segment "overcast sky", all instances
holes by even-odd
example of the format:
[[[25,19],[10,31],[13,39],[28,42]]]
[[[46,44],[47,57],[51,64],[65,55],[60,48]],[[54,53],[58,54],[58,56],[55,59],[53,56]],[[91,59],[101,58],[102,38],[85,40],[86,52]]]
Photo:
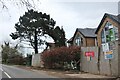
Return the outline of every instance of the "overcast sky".
[[[115,15],[119,14],[118,13],[118,1],[120,0],[114,0],[114,3],[113,0],[102,0],[98,2],[94,0],[92,0],[88,2],[88,0],[55,0],[43,0],[45,1],[40,1],[40,3],[35,3],[38,5],[39,11],[46,12],[44,13],[50,14],[51,18],[53,18],[56,22],[56,26],[63,26],[64,29],[66,34],[66,38],[68,39],[72,37],[77,27],[78,28],[97,28],[104,14],[107,13]],[[1,10],[0,13],[0,44],[3,41],[7,40],[11,40],[10,36],[9,35],[10,33],[15,31],[14,26],[14,24],[18,22],[19,17],[23,15],[26,10],[25,8],[16,8],[15,5],[10,4],[10,2],[6,0],[6,4],[8,5],[9,10]],[[1,8],[1,3],[0,6]]]

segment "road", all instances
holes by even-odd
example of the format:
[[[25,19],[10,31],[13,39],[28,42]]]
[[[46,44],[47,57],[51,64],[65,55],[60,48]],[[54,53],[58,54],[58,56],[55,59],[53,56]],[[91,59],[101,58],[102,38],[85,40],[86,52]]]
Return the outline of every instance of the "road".
[[[4,71],[3,72],[2,65],[0,63],[0,79],[2,79],[2,77],[7,78],[8,78],[8,77]]]
[[[2,78],[56,78],[58,77],[51,76],[45,73],[46,72],[38,71],[28,70],[20,68],[14,66],[2,65],[2,69],[1,67],[0,71],[2,74]],[[1,76],[0,75],[0,77],[1,77]]]

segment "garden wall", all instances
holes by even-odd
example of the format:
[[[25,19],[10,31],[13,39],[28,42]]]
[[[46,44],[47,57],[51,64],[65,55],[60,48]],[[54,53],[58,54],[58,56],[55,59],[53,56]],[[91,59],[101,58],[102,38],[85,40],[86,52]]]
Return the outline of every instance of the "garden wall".
[[[37,67],[42,67],[40,54],[36,54],[32,55],[32,66]]]

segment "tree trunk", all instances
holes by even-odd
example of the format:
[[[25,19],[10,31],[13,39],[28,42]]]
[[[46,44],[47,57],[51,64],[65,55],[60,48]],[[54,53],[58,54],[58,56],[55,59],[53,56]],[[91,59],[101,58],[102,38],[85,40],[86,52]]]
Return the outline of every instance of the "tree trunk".
[[[34,41],[35,47],[35,54],[38,54],[38,43],[37,36],[37,32],[35,28],[35,34],[34,39],[35,43]]]

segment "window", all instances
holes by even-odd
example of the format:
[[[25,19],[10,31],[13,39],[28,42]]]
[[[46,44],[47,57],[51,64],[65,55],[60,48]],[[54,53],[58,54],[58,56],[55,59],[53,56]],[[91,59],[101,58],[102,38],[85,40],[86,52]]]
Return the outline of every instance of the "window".
[[[115,27],[114,28],[115,40],[118,40],[118,29],[119,28]]]
[[[106,42],[105,33],[105,32],[103,28],[101,35],[102,43],[105,43]]]
[[[76,40],[76,45],[79,46],[80,46],[81,42],[81,38],[79,37],[77,37]]]
[[[81,38],[81,45],[83,45],[83,38]]]
[[[118,28],[114,26],[109,22],[107,22],[104,29],[102,30],[101,37],[102,43],[104,43],[112,41],[118,40]]]

